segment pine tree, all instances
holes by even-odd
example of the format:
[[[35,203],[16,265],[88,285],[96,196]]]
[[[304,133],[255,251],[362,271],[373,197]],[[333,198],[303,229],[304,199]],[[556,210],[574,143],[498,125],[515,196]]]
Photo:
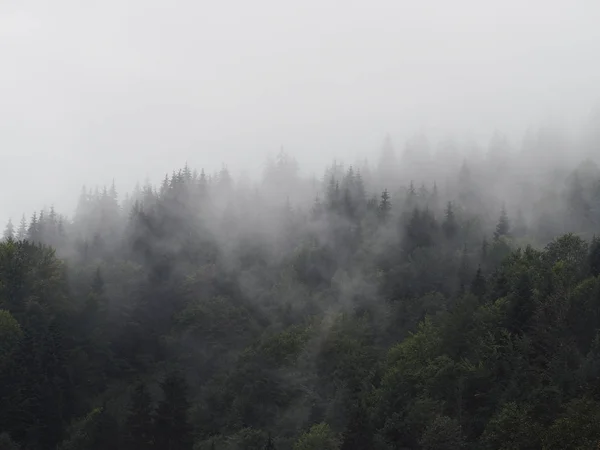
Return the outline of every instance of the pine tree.
[[[476,296],[480,298],[484,296],[486,292],[486,281],[482,271],[480,266],[479,267],[471,284],[471,292]]]
[[[333,207],[333,211],[340,212],[342,201],[340,190],[340,186],[339,181],[336,181],[334,189],[334,196],[335,202]]]
[[[324,210],[324,207],[321,201],[319,196],[317,195],[312,209],[311,211],[311,215],[313,220],[317,220],[321,218],[323,214]]]
[[[264,448],[266,450],[275,450],[276,447],[275,446],[270,433],[269,433],[267,442]]]
[[[115,181],[113,178],[109,194],[110,198],[115,202],[118,202],[118,193],[116,189],[116,186]]]
[[[432,192],[428,200],[428,206],[435,212],[437,212],[439,207],[439,196],[438,191],[437,184],[438,183],[434,182]]]
[[[192,433],[192,429],[188,421],[187,416],[189,405],[187,398],[187,389],[185,381],[182,377],[174,373],[167,376],[161,384],[164,397],[158,405],[154,430],[154,440],[156,448],[167,450],[189,450],[193,447]]]
[[[355,215],[355,210],[354,203],[351,197],[350,188],[346,187],[343,194],[342,203],[343,212],[346,217],[350,219],[353,219]]]
[[[336,196],[336,181],[333,175],[332,175],[328,183],[326,193],[326,197],[327,207],[329,211],[335,211],[337,203],[338,200]]]
[[[63,216],[59,216],[57,227],[57,232],[59,239],[61,239],[65,238],[66,234],[65,233],[64,219]]]
[[[37,212],[34,212],[28,228],[28,239],[31,241],[38,241],[39,239],[39,227],[38,223]]]
[[[47,220],[45,212],[45,210],[41,210],[39,214],[37,224],[37,229],[38,237],[37,239],[41,242],[46,243],[46,240],[45,240],[47,232],[46,227],[47,229]]]
[[[364,207],[364,205],[366,198],[366,192],[363,178],[360,171],[357,171],[355,178],[355,187],[354,192],[355,198],[358,204]]]
[[[438,224],[433,215],[428,209],[421,211],[418,207],[414,208],[406,226],[403,241],[403,246],[406,252],[410,253],[417,248],[421,248],[428,247],[434,244],[438,233]]]
[[[494,237],[497,241],[500,237],[509,235],[510,227],[508,216],[504,205],[503,204],[501,211],[500,217],[494,233]]]
[[[140,383],[136,386],[132,395],[130,407],[127,419],[125,425],[125,441],[127,449],[136,450],[149,450],[153,448],[153,443],[152,439],[153,433],[153,416],[152,399],[144,383]]]
[[[484,262],[486,261],[488,254],[489,244],[487,238],[484,237],[482,241],[481,248],[481,261]]]
[[[27,222],[25,216],[26,215],[22,215],[21,221],[17,233],[17,239],[20,241],[25,240],[27,237]]]
[[[424,183],[422,183],[420,187],[418,192],[418,196],[421,200],[421,204],[426,205],[429,198],[429,192],[426,187]]]
[[[452,202],[448,202],[445,212],[445,218],[442,227],[444,231],[445,236],[449,239],[453,239],[456,235],[458,231],[458,225],[455,216]]]
[[[14,227],[11,219],[10,218],[5,229],[3,237],[6,240],[10,240],[14,239],[15,235],[14,231]]]
[[[378,211],[379,213],[379,217],[384,221],[388,219],[391,209],[390,196],[388,190],[386,189],[382,192],[381,197],[381,199],[379,205]]]
[[[413,209],[417,204],[417,194],[414,185],[413,181],[411,180],[405,201],[404,209],[405,211],[409,211]]]
[[[591,213],[591,207],[585,195],[585,191],[581,180],[577,172],[576,172],[573,177],[567,193],[567,202],[569,209],[570,216],[573,226],[580,227],[589,224]]]
[[[170,189],[170,186],[168,174],[165,174],[160,190],[160,196],[163,198],[165,198]]]
[[[591,273],[592,276],[596,276],[600,275],[600,238],[595,236],[594,236],[590,244],[589,249],[589,253],[588,260]]]
[[[187,182],[189,182],[192,178],[192,172],[187,162],[186,163],[182,172],[183,179]]]
[[[87,188],[84,185],[81,190],[81,191],[75,213],[75,220],[78,224],[82,225],[87,217],[90,211],[90,200]]]
[[[460,292],[464,292],[467,286],[469,275],[469,261],[466,243],[463,247],[463,249],[459,266],[458,271],[459,288]]]

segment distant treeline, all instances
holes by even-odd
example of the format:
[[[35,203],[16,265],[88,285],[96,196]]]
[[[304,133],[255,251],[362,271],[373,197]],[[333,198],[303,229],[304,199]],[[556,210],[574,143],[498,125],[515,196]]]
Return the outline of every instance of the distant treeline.
[[[600,171],[591,160],[569,164],[557,157],[539,158],[540,141],[530,147],[539,153],[508,153],[506,142],[496,136],[486,157],[467,159],[448,148],[444,158],[427,158],[423,141],[412,141],[399,159],[387,139],[378,164],[330,165],[321,177],[303,177],[294,159],[283,151],[268,162],[263,179],[255,183],[233,180],[226,167],[213,176],[185,167],[165,177],[159,187],[148,184],[121,198],[115,187],[83,189],[73,218],[49,209],[7,226],[0,248],[0,448],[36,450],[55,449],[208,449],[591,449],[600,444],[600,239]]]

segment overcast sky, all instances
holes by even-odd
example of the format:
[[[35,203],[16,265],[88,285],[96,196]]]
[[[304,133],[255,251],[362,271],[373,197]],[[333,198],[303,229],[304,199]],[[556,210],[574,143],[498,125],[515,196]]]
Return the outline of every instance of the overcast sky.
[[[497,128],[517,137],[528,126],[551,117],[571,122],[585,116],[600,97],[600,1],[505,0],[501,1],[347,0],[221,0],[0,0],[0,220],[52,204],[70,214],[82,184],[109,184],[114,176],[122,189],[147,176],[154,180],[185,163],[213,170],[226,162],[233,171],[259,171],[267,153],[284,146],[308,168],[319,166],[335,157],[350,161],[359,154],[377,150],[388,131],[398,142],[417,130],[439,137],[448,132],[486,136]]]

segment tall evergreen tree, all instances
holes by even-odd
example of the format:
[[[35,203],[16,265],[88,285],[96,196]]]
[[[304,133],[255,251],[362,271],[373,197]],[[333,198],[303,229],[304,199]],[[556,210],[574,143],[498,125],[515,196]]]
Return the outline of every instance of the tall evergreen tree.
[[[27,237],[27,222],[24,214],[22,216],[17,233],[17,239],[21,241],[21,240],[25,240]]]
[[[445,236],[449,239],[453,239],[457,235],[458,229],[458,224],[455,216],[452,202],[448,202],[446,207],[445,214],[444,222],[442,223],[442,227],[444,231]]]
[[[188,415],[189,403],[187,397],[187,388],[185,380],[178,373],[170,373],[161,384],[163,394],[163,398],[158,405],[154,430],[154,441],[156,448],[167,450],[191,450],[193,445],[192,428],[188,421]]]
[[[414,183],[411,179],[410,184],[406,195],[404,207],[404,211],[410,211],[414,209],[417,205],[417,194],[416,190],[414,186]]]
[[[479,267],[472,282],[471,287],[471,292],[476,296],[480,298],[484,296],[486,292],[486,281],[482,271],[481,267]]]
[[[125,425],[125,441],[127,449],[136,450],[149,450],[153,448],[153,435],[154,431],[152,399],[144,383],[140,382],[135,388],[132,396],[129,410]]]
[[[388,219],[391,210],[390,195],[387,189],[382,192],[378,210],[380,219],[385,221]]]
[[[439,196],[437,184],[438,183],[434,182],[431,194],[430,195],[427,203],[429,208],[433,211],[437,213],[440,205],[439,204]]]
[[[468,288],[468,284],[470,272],[469,261],[469,257],[466,244],[463,247],[463,248],[459,265],[458,270],[459,291],[464,292]]]
[[[11,219],[10,218],[5,229],[3,237],[5,240],[14,239],[15,235],[14,231],[14,227]]]
[[[510,229],[510,225],[506,209],[503,204],[501,211],[500,217],[496,226],[496,229],[494,233],[494,237],[496,240],[503,236],[509,235]]]
[[[589,264],[591,273],[594,277],[600,275],[600,237],[594,236],[590,244],[589,251]]]
[[[37,212],[33,212],[32,218],[29,225],[28,234],[28,239],[32,241],[38,241],[40,236],[39,235],[39,226],[38,221]]]
[[[274,444],[273,440],[270,433],[269,433],[267,442],[265,445],[264,450],[275,450],[276,448]]]
[[[482,241],[481,248],[481,261],[484,262],[486,261],[488,254],[489,244],[487,238],[484,237]]]

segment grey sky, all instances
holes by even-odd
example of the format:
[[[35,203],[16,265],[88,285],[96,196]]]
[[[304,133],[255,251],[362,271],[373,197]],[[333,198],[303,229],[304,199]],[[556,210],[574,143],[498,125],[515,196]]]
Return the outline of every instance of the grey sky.
[[[387,131],[399,142],[414,131],[423,131],[434,137],[450,132],[483,137],[498,128],[518,137],[527,126],[550,117],[567,122],[582,119],[600,96],[600,1],[529,1],[317,0],[287,1],[119,0],[0,0],[0,220],[52,204],[69,213],[82,184],[109,183],[114,176],[122,189],[147,176],[154,180],[185,162],[214,171],[225,161],[233,170],[259,171],[267,153],[276,151],[282,145],[311,169],[335,157],[351,161],[359,153],[377,150]]]

